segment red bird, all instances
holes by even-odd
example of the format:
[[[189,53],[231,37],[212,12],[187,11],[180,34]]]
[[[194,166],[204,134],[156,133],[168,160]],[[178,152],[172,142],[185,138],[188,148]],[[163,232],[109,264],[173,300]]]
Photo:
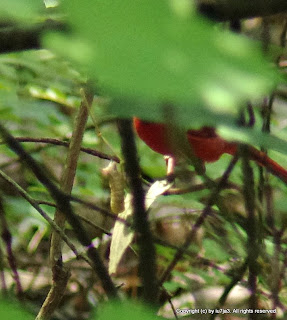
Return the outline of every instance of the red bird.
[[[230,142],[226,141],[219,136],[217,134],[214,128],[208,127],[203,127],[198,130],[188,130],[187,135],[188,141],[195,155],[204,162],[215,162],[225,153],[233,155],[237,152],[238,145],[234,142]],[[154,123],[141,120],[135,117],[134,120],[134,126],[139,137],[152,149],[158,153],[165,155],[174,156],[172,148],[168,142],[168,130],[166,125],[158,123]],[[257,162],[261,166],[266,167],[266,169],[286,183],[287,183],[287,171],[264,153],[251,146],[249,148],[249,152],[251,159]]]

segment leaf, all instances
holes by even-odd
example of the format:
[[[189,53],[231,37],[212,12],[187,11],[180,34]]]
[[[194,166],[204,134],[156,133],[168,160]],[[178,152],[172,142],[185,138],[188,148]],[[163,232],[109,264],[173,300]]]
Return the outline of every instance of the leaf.
[[[167,181],[163,180],[161,181],[157,181],[151,186],[146,195],[146,210],[150,209],[149,208],[158,197],[169,189],[172,185],[172,183],[168,183]]]
[[[160,106],[167,102],[177,106],[180,122],[190,125],[191,120],[205,122],[211,121],[216,114],[220,122],[223,114],[234,115],[236,106],[241,105],[247,99],[259,97],[273,87],[278,77],[264,58],[259,47],[246,38],[216,28],[191,10],[190,14],[187,8],[178,8],[178,1],[129,0],[83,1],[70,0],[63,3],[75,32],[73,38],[64,42],[50,36],[44,43],[67,55],[71,48],[73,55],[86,69],[90,76],[98,81],[108,94],[116,98],[122,98],[130,102],[112,110],[116,115],[127,116],[142,114],[144,118],[155,119],[152,115],[161,113]],[[139,101],[137,105],[132,105],[135,100]],[[148,109],[143,102],[148,102]]]
[[[240,127],[242,128],[227,126],[222,126],[218,128],[218,133],[223,137],[231,141],[236,141],[246,143],[255,146],[259,146],[286,154],[287,154],[287,141],[286,141],[268,133],[265,133],[261,131],[253,129]]]
[[[124,253],[133,240],[134,235],[134,231],[132,230],[121,222],[120,221],[116,221],[113,232],[112,237],[110,249],[109,262],[109,273],[112,274],[116,273],[117,268]],[[131,198],[131,194],[127,194],[125,201],[125,211],[119,214],[118,217],[127,220],[132,216]]]
[[[25,0],[21,1],[17,0],[11,0],[7,1],[3,1],[0,5],[0,17],[4,18],[7,17],[11,18],[12,17],[23,22],[31,22],[31,19],[35,19],[41,7],[40,2],[37,0]]]
[[[203,246],[205,250],[205,255],[209,257],[209,259],[216,259],[216,261],[222,262],[227,260],[229,258],[229,254],[226,252],[226,248],[224,248],[217,243],[217,242],[206,238],[206,239],[203,240]]]
[[[119,320],[134,319],[145,320],[164,319],[160,317],[157,317],[155,313],[150,309],[134,301],[130,302],[131,301],[117,302],[119,301],[114,301],[106,304],[101,308],[99,309],[99,313],[95,319],[102,320]]]
[[[5,300],[1,299],[3,300],[0,300],[0,315],[1,319],[13,319],[30,320],[34,319],[34,316],[19,306],[19,304],[13,303],[9,301]]]
[[[109,273],[112,274],[116,273],[118,266],[123,255],[128,247],[131,243],[134,237],[134,230],[119,221],[116,221],[112,237],[110,249],[109,264]],[[146,195],[146,211],[159,196],[170,188],[171,184],[164,181],[156,181],[150,188]],[[123,219],[129,221],[132,215],[132,206],[131,201],[132,199],[130,194],[127,194],[125,201],[125,211],[119,214],[118,216]]]

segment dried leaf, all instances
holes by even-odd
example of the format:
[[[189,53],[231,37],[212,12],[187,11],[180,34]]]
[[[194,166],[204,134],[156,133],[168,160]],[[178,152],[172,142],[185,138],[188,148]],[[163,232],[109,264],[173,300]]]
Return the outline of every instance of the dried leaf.
[[[130,244],[131,244],[134,237],[134,230],[119,221],[118,220],[115,224],[110,248],[109,273],[112,274],[116,273],[118,266],[123,255]],[[146,211],[157,198],[171,187],[171,184],[166,181],[156,181],[150,188],[146,195]],[[126,220],[129,220],[133,213],[132,204],[131,200],[132,200],[131,194],[128,194],[125,199],[125,211],[119,214],[119,217]]]

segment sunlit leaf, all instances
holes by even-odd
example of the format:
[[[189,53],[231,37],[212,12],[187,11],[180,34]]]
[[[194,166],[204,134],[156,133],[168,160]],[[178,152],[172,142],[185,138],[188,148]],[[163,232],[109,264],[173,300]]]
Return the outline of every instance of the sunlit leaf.
[[[185,6],[179,7],[172,1],[161,0],[157,1],[148,0],[96,1],[92,2],[85,0],[80,3],[76,0],[66,1],[66,11],[75,32],[75,43],[70,39],[70,46],[65,41],[65,48],[57,41],[50,37],[47,44],[66,54],[73,48],[73,58],[78,58],[78,62],[86,67],[88,72],[111,96],[125,98],[128,103],[111,109],[114,113],[123,116],[141,114],[146,118],[159,118],[160,108],[164,103],[172,103],[178,107],[180,121],[187,124],[194,120],[210,123],[216,115],[220,123],[222,114],[234,116],[236,107],[247,99],[261,96],[271,89],[276,79],[275,73],[263,57],[258,46],[245,38],[215,28],[192,11],[188,11]],[[144,104],[135,106],[131,100],[150,101],[149,108]]]
[[[44,5],[40,3],[42,2],[41,1],[35,0],[25,0],[21,1],[15,0],[11,0],[7,1],[4,1],[0,3],[0,17],[8,18],[14,18],[19,20],[23,22],[31,22],[30,18],[31,19],[35,19],[37,15],[38,11],[42,6],[43,9]]]

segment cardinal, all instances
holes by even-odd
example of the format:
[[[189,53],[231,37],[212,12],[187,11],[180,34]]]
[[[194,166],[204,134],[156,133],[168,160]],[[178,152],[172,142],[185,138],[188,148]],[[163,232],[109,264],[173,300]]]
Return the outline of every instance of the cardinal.
[[[238,149],[238,144],[235,142],[229,142],[220,137],[212,127],[202,127],[201,129],[195,130],[187,130],[187,140],[195,156],[202,160],[204,162],[215,162],[224,154],[235,155]],[[134,127],[139,137],[153,150],[158,153],[172,157],[175,156],[174,151],[168,139],[168,128],[166,124],[144,121],[136,117],[134,119]],[[264,152],[260,151],[249,145],[249,153],[250,159],[256,161],[256,163],[265,168],[274,175],[281,179],[285,183],[287,183],[287,172],[284,168],[267,156]]]

